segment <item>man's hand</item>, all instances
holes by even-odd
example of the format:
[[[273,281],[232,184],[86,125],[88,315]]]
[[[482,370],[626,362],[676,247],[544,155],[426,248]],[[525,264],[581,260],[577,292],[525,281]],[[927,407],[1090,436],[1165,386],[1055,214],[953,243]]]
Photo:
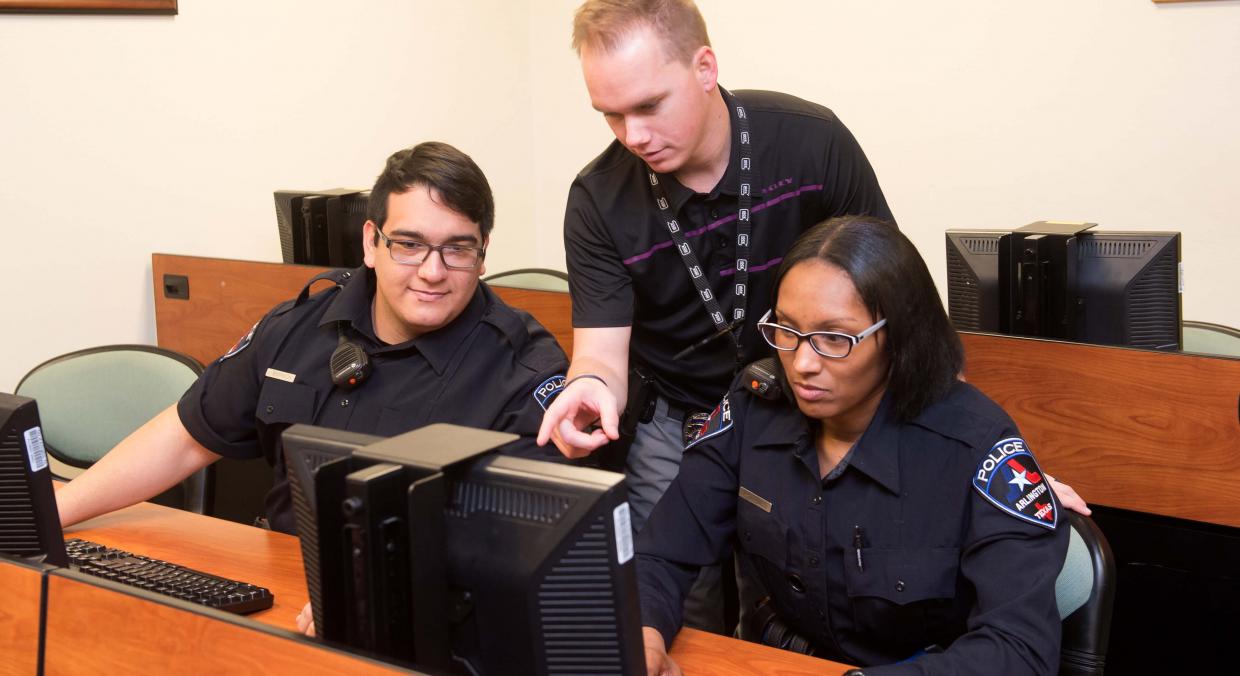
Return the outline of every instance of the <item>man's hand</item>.
[[[315,629],[312,612],[311,605],[308,601],[297,617],[296,622],[298,630],[307,636],[311,637],[315,637]]]
[[[1061,483],[1048,474],[1044,474],[1050,484],[1053,491],[1059,500],[1062,507],[1089,517],[1092,512],[1086,503],[1071,486]]]
[[[667,653],[663,637],[655,628],[643,626],[643,634],[646,664],[648,676],[682,676],[682,671]]]
[[[604,444],[619,438],[618,424],[620,412],[615,396],[602,381],[593,378],[581,378],[573,381],[556,396],[544,416],[537,439],[538,445],[543,446],[549,440],[553,442],[563,455],[570,459],[585,457]]]

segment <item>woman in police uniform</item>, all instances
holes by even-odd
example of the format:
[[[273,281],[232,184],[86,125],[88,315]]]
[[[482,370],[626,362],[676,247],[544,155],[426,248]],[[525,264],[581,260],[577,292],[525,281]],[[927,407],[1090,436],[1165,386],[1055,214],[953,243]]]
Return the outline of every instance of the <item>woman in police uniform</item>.
[[[820,656],[865,667],[865,674],[913,673],[1054,674],[1058,667],[1060,628],[1053,585],[1066,553],[1069,527],[1059,524],[1059,503],[1011,418],[979,391],[958,379],[964,354],[923,260],[901,232],[881,221],[861,216],[829,220],[804,233],[785,258],[775,280],[775,305],[759,328],[778,356],[779,393],[756,394],[743,373],[686,452],[679,476],[656,508],[636,544],[647,658],[651,673],[679,672],[664,650],[680,627],[682,600],[698,568],[720,561],[734,545],[770,595],[761,641],[801,647]]]

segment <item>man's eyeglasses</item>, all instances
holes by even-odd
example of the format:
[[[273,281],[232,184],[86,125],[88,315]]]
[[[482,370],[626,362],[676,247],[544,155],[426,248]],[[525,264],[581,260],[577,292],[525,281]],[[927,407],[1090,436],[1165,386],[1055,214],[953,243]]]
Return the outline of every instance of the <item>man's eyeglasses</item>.
[[[395,240],[390,238],[380,230],[375,230],[388,249],[393,260],[399,264],[410,265],[421,265],[433,251],[438,251],[445,266],[450,269],[465,270],[476,268],[486,254],[484,248],[453,244],[434,245],[414,240]]]
[[[772,315],[769,309],[757,325],[760,333],[769,345],[779,351],[795,351],[802,340],[808,340],[813,350],[821,356],[831,358],[843,358],[848,356],[855,345],[884,326],[887,320],[882,319],[856,335],[830,331],[820,331],[803,333],[776,323],[765,321]]]

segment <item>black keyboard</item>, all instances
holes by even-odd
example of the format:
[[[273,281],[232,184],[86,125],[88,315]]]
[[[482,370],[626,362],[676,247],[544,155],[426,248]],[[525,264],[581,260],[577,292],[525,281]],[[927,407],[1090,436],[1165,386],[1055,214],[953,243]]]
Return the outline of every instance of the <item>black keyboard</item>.
[[[212,575],[167,562],[108,547],[79,539],[68,539],[65,544],[71,567],[84,573],[236,614],[244,614],[267,609],[272,606],[274,598],[268,589],[249,584]]]

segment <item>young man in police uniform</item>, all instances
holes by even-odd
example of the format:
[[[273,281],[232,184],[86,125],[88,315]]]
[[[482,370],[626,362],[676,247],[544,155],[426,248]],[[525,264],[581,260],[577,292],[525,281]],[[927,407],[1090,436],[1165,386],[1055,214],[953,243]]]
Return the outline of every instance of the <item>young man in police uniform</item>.
[[[67,525],[149,498],[223,456],[242,458],[265,456],[276,465],[276,482],[267,499],[267,515],[273,529],[292,533],[294,524],[278,435],[292,423],[305,423],[388,436],[440,421],[523,434],[527,437],[504,451],[548,460],[560,454],[537,448],[532,441],[550,394],[562,381],[567,359],[551,335],[527,314],[508,307],[479,279],[494,218],[494,201],[486,178],[471,158],[445,143],[425,143],[393,154],[372,190],[363,237],[365,267],[327,274],[332,286],[311,296],[309,283],[298,298],[275,307],[231,350],[213,364],[179,401],[132,434],[90,469],[56,493],[62,522]],[[346,375],[334,379],[329,366],[333,353],[342,346],[364,350],[371,365],[370,374],[353,384]]]

